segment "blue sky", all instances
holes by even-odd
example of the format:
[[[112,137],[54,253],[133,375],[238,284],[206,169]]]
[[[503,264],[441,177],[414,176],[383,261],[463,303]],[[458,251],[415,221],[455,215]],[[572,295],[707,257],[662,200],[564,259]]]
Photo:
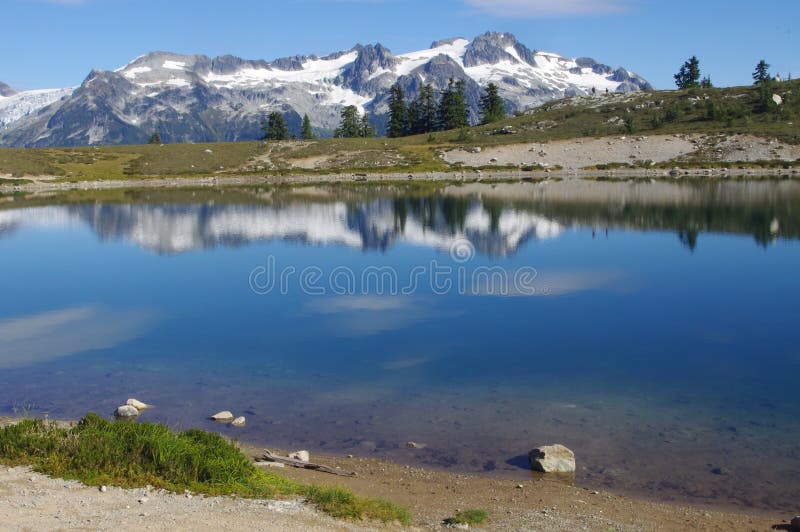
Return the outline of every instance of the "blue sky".
[[[456,36],[471,38],[488,30],[513,32],[528,48],[551,51],[568,56],[589,56],[613,66],[624,66],[642,75],[659,88],[673,88],[672,75],[691,54],[699,56],[702,68],[717,85],[748,84],[755,63],[763,57],[773,66],[772,71],[800,77],[799,0],[724,1],[706,0],[231,0],[0,0],[0,14],[4,20],[0,64],[0,80],[23,89],[59,87],[79,84],[92,68],[114,69],[149,51],[158,50],[211,55],[233,54],[250,59],[268,59],[298,54],[323,54],[351,48],[354,44],[380,42],[397,54],[428,47],[433,40]]]

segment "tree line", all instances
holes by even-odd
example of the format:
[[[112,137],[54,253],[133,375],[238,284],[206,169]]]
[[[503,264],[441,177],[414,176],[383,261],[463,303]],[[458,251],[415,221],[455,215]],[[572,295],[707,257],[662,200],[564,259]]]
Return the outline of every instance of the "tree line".
[[[681,90],[685,90],[695,88],[713,88],[710,76],[706,76],[701,79],[700,60],[695,56],[691,56],[681,67],[678,72],[673,76],[677,87]],[[752,76],[755,85],[768,85],[777,79],[769,73],[770,66],[763,58],[756,66]]]
[[[781,79],[769,72],[770,66],[763,58],[757,64],[752,74],[753,84],[759,88],[757,95],[757,111],[766,112],[777,107],[774,96],[775,83]],[[674,76],[676,86],[681,90],[690,90],[700,88],[712,88],[713,85],[709,76],[701,78],[700,63],[696,56],[692,56],[685,62]],[[726,113],[711,102],[708,113],[710,119],[725,118]]]
[[[289,140],[297,137],[291,135],[285,117],[279,112],[276,111],[269,114],[266,120],[262,122],[262,129],[264,132],[264,139],[278,141]],[[304,140],[313,140],[315,137],[309,116],[305,114],[302,120],[300,138]]]
[[[416,99],[406,104],[405,92],[398,83],[390,89],[389,110],[389,118],[386,136],[395,138],[411,135],[429,133],[446,130],[469,127],[469,113],[465,95],[465,81],[451,79],[437,100],[433,86],[427,83],[421,87]],[[506,115],[503,101],[495,84],[490,83],[481,99],[481,109],[482,123],[485,124],[504,119]]]
[[[469,112],[465,94],[465,81],[451,78],[439,95],[430,83],[421,86],[415,99],[407,102],[405,92],[399,83],[390,88],[388,123],[385,136],[394,138],[469,127]],[[375,136],[375,130],[366,111],[362,115],[356,106],[351,105],[343,108],[340,115],[340,123],[333,135],[338,138],[366,138]],[[673,77],[679,90],[686,90],[712,88],[713,84],[710,76],[702,76],[699,59],[692,55]],[[488,83],[480,100],[481,124],[488,124],[506,118],[506,110],[498,88],[494,83]],[[770,66],[764,59],[756,65],[752,75],[754,82],[759,88],[759,106],[763,112],[773,107],[773,91],[776,78],[769,72]],[[287,140],[297,137],[290,134],[286,120],[280,112],[272,112],[262,124],[265,140]],[[306,113],[302,120],[300,139],[310,140],[315,138],[310,118]],[[675,118],[669,109],[663,120],[672,122]],[[161,143],[160,136],[156,133],[150,139],[150,143]],[[713,107],[709,112],[713,119],[721,112]]]

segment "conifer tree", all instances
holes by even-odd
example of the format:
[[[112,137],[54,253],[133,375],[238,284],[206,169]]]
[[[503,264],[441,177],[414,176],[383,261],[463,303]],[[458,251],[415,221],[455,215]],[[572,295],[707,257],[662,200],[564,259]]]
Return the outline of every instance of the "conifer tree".
[[[405,136],[409,130],[409,110],[406,106],[404,92],[401,86],[395,84],[391,89],[389,104],[389,120],[387,130],[387,136],[393,138]]]
[[[766,83],[770,81],[771,79],[769,72],[770,65],[766,63],[766,61],[762,59],[756,66],[755,70],[752,76],[756,85],[761,85]]]
[[[412,135],[420,133],[419,127],[421,122],[419,104],[419,100],[415,99],[409,103],[407,111],[407,134]]]
[[[712,88],[713,88],[713,84],[711,80],[710,76],[705,76],[702,80],[700,84],[701,88],[707,89]]]
[[[279,141],[284,140],[288,140],[290,137],[286,120],[280,112],[272,112],[268,117],[266,124],[262,126],[265,132],[265,139]]]
[[[686,61],[674,77],[677,87],[682,90],[700,86],[699,85],[700,77],[700,70],[699,61],[696,56],[692,56],[689,60]]]
[[[360,125],[359,113],[357,107],[351,105],[343,108],[341,112],[341,120],[340,125],[336,130],[334,136],[338,138],[355,138],[360,136]]]
[[[489,83],[484,94],[481,98],[481,106],[482,124],[487,124],[505,119],[506,115],[504,104],[502,99],[499,95],[498,87],[493,83]]]
[[[314,140],[314,135],[311,123],[309,116],[305,114],[302,121],[301,132],[301,138],[304,140]]]
[[[455,81],[452,77],[449,81],[448,86],[443,93],[439,106],[439,126],[441,130],[445,130],[456,129],[468,126],[468,113],[464,91],[465,85],[463,80]]]
[[[359,129],[358,136],[364,138],[369,138],[374,137],[374,129],[369,120],[369,116],[366,111],[359,121]]]
[[[437,129],[438,111],[433,87],[429,83],[421,87],[417,98],[410,108],[410,114],[412,118],[410,129],[413,134],[419,134],[432,132]]]

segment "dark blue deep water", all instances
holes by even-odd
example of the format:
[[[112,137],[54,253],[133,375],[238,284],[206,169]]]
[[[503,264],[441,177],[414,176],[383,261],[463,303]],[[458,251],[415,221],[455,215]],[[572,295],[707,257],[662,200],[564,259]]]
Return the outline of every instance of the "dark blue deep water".
[[[693,184],[577,182],[538,184],[468,185],[437,190],[372,188],[312,189],[246,189],[118,192],[108,196],[0,197],[0,416],[30,413],[72,419],[92,410],[108,416],[130,396],[157,405],[141,417],[180,428],[201,427],[269,446],[384,458],[436,468],[510,476],[528,476],[524,456],[535,445],[561,442],[577,452],[579,485],[712,505],[792,510],[800,489],[800,183],[789,181]],[[247,428],[237,430],[206,420],[222,408],[247,417]],[[407,449],[408,440],[424,444],[424,449]]]

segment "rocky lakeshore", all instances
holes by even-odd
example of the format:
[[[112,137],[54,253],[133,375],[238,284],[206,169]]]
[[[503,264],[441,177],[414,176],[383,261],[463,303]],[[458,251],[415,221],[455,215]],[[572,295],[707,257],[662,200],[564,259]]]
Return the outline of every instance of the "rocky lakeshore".
[[[543,181],[553,179],[663,180],[676,181],[683,179],[754,179],[797,178],[800,174],[800,147],[769,139],[746,135],[729,136],[697,135],[655,135],[568,139],[542,143],[526,143],[483,147],[456,147],[440,150],[438,158],[449,165],[449,171],[404,172],[373,170],[366,172],[352,172],[337,170],[335,166],[325,166],[330,157],[316,158],[311,165],[307,159],[290,160],[292,172],[259,175],[255,173],[217,173],[206,175],[136,177],[84,180],[48,175],[26,175],[22,180],[0,173],[0,193],[30,193],[72,190],[98,190],[136,188],[157,188],[292,185],[348,183],[449,182]]]
[[[446,473],[366,458],[313,456],[312,460],[334,469],[352,472],[352,476],[333,475],[318,471],[284,466],[273,470],[293,481],[346,488],[357,494],[382,498],[407,507],[413,514],[412,530],[440,529],[445,519],[464,509],[482,508],[488,512],[489,520],[476,528],[491,530],[748,530],[791,529],[791,516],[773,516],[762,513],[749,514],[710,510],[689,506],[651,502],[574,486],[567,476],[537,476],[523,482],[512,480]],[[77,482],[50,478],[25,467],[0,467],[0,511],[3,530],[105,529],[130,530],[218,529],[283,530],[288,529],[329,530],[403,529],[400,525],[335,520],[314,510],[297,498],[273,501],[247,500],[234,497],[214,497],[152,489],[131,489],[87,487]],[[264,455],[263,447],[241,444],[242,452],[256,460]]]

